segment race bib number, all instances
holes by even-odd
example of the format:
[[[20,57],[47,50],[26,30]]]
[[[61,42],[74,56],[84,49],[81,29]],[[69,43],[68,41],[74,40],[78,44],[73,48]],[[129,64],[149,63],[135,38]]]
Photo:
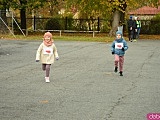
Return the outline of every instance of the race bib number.
[[[51,48],[44,48],[43,50],[43,54],[53,54],[53,49]]]
[[[115,49],[122,49],[123,45],[123,43],[115,43]]]

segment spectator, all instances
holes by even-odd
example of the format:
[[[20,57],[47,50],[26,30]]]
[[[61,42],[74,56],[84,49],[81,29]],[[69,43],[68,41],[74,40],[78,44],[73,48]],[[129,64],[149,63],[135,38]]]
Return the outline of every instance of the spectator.
[[[140,22],[139,17],[135,17],[137,28],[137,32],[136,39],[139,39],[139,36],[141,28],[141,20]]]
[[[132,18],[132,17],[131,15],[128,21],[127,20],[128,31],[128,35],[129,41],[131,41],[132,42],[134,34],[134,29],[133,31],[134,26],[134,22]]]

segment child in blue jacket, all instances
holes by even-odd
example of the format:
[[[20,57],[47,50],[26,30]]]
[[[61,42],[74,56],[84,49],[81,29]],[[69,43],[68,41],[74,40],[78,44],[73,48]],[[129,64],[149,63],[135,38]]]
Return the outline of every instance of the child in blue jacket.
[[[122,32],[121,31],[117,31],[116,34],[116,38],[113,42],[111,46],[111,51],[114,56],[115,60],[114,58],[114,63],[115,67],[114,72],[117,72],[118,70],[118,63],[119,65],[120,76],[123,76],[123,71],[124,57],[125,52],[128,48],[127,42],[123,39],[122,34]]]

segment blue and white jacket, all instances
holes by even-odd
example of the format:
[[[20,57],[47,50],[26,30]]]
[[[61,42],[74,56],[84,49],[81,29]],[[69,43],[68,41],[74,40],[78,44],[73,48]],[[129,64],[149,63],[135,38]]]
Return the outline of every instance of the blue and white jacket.
[[[118,39],[114,40],[111,46],[111,51],[115,53],[113,54],[116,54],[120,56],[124,56],[125,52],[128,48],[127,42],[122,38],[120,39]],[[121,49],[124,48],[124,51]]]

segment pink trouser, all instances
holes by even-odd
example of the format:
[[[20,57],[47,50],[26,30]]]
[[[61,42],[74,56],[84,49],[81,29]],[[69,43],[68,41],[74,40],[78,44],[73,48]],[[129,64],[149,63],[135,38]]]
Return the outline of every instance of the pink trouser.
[[[49,77],[50,72],[50,68],[51,64],[42,64],[42,70],[46,71],[46,77]]]
[[[115,64],[115,67],[118,67],[118,62],[119,64],[119,71],[123,71],[123,66],[124,60],[124,56],[118,56],[116,53],[115,56],[115,62],[114,60]]]

